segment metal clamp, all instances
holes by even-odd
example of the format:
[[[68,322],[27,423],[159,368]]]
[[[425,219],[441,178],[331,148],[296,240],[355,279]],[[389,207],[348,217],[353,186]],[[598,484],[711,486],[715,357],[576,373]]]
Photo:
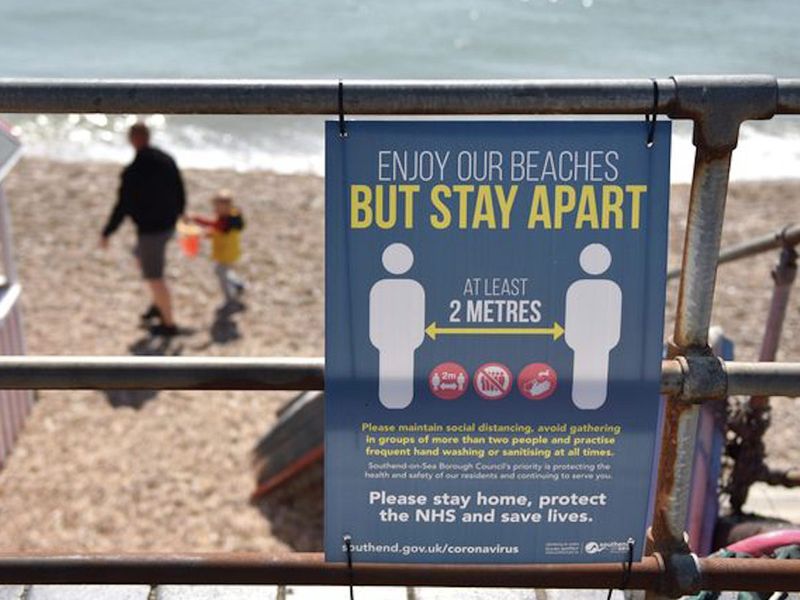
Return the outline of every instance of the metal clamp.
[[[691,403],[700,403],[704,400],[713,399],[721,399],[727,397],[727,375],[724,361],[714,355],[679,355],[674,358],[680,366],[683,376],[683,381],[680,393],[672,397],[678,400]]]
[[[663,573],[661,579],[661,584],[658,590],[659,593],[671,598],[678,598],[699,592],[702,588],[702,575],[699,558],[695,553],[674,553],[667,555],[656,553],[655,556],[663,567]]]
[[[674,76],[676,100],[669,115],[674,118],[688,118],[694,120],[694,144],[709,157],[727,155],[737,146],[739,127],[743,121],[770,119],[779,110],[778,81],[774,76],[755,75],[751,76],[716,76],[710,77],[688,76]]]
[[[776,285],[790,286],[796,278],[797,268],[798,253],[795,246],[794,240],[790,239],[789,233],[792,228],[792,225],[788,225],[779,232],[778,237],[782,248],[778,263],[773,269],[771,275]]]

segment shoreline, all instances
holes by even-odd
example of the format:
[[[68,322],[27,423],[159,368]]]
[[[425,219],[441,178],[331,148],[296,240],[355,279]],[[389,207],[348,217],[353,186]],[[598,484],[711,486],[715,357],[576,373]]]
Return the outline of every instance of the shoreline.
[[[293,167],[279,168],[275,166],[252,166],[249,161],[242,161],[243,166],[221,166],[214,164],[202,164],[202,161],[190,160],[180,160],[180,153],[175,153],[178,157],[177,161],[182,171],[250,173],[261,173],[282,176],[316,177],[324,180],[324,157],[315,155],[299,156],[294,155],[270,160],[274,163],[293,163],[316,164],[320,166]],[[116,160],[112,158],[80,157],[73,159],[61,156],[50,156],[44,153],[40,154],[23,151],[23,159],[30,162],[51,163],[62,165],[79,165],[94,164],[105,167],[122,169],[131,157]],[[757,184],[762,183],[790,185],[794,183],[800,183],[800,171],[794,176],[781,175],[757,179],[750,177],[738,177],[735,169],[729,184]],[[691,184],[691,168],[681,169],[686,172],[686,178],[676,178],[673,170],[672,187]],[[682,163],[691,162],[691,158],[684,157]]]
[[[196,170],[271,171],[278,174],[323,175],[325,166],[323,142],[324,124],[331,116],[319,115],[275,116],[264,120],[242,116],[205,117],[198,119],[184,115],[150,115],[156,144],[173,154],[181,167]],[[6,118],[25,142],[26,156],[33,160],[86,163],[90,162],[123,164],[132,158],[125,141],[124,130],[132,123],[130,115],[22,115],[6,114]],[[738,146],[732,161],[732,181],[790,181],[799,179],[800,162],[794,150],[800,137],[800,132],[786,117],[768,121],[753,121],[742,124]],[[685,120],[672,120],[671,151],[671,174],[674,183],[690,183],[695,152],[692,142],[692,123]],[[517,115],[511,120],[528,120],[534,117]],[[636,120],[636,117],[619,117],[615,120]]]

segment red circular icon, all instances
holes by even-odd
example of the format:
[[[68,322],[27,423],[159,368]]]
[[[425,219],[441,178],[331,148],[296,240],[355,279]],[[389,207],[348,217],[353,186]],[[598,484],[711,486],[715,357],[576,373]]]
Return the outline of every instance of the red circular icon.
[[[551,366],[546,363],[531,363],[524,367],[517,378],[517,383],[520,393],[526,398],[530,400],[542,400],[547,398],[553,394],[557,386],[557,373]]]
[[[462,396],[466,390],[469,384],[469,376],[467,372],[460,364],[453,362],[446,362],[438,365],[429,373],[429,385],[433,394],[439,398],[446,400],[454,400]]]
[[[473,386],[478,395],[487,400],[499,400],[507,396],[511,388],[513,380],[513,376],[510,370],[505,365],[498,363],[486,363],[478,368],[475,372]]]

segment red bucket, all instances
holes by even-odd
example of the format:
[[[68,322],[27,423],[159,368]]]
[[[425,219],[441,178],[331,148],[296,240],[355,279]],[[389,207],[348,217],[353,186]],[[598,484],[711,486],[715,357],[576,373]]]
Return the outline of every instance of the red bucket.
[[[202,230],[199,226],[189,223],[179,223],[177,229],[178,231],[179,245],[184,255],[190,258],[194,258],[198,255],[200,248],[200,242],[202,234]]]

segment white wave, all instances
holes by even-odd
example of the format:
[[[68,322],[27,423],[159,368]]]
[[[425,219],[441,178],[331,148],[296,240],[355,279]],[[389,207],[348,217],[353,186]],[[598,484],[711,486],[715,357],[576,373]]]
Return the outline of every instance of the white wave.
[[[322,118],[283,120],[257,119],[232,121],[232,117],[195,122],[187,118],[175,123],[177,118],[151,114],[146,120],[158,144],[173,153],[182,167],[200,169],[269,170],[280,173],[324,175]],[[13,130],[22,138],[27,154],[65,161],[99,161],[123,164],[131,159],[132,152],[125,141],[126,130],[137,118],[132,115],[77,115],[59,116],[37,115],[15,120]],[[791,179],[800,177],[800,127],[797,120],[776,122],[742,125],[739,143],[732,160],[731,179],[737,181]],[[691,123],[676,122],[673,129],[671,167],[671,182],[686,183],[691,181],[695,151],[691,138]]]
[[[281,173],[309,173],[322,175],[324,167],[321,134],[318,141],[305,123],[291,140],[285,140],[285,132],[265,130],[262,135],[252,131],[243,139],[218,128],[192,124],[168,125],[164,115],[150,115],[145,120],[152,130],[155,143],[172,153],[182,168],[250,170],[269,170]],[[63,116],[37,115],[32,118],[12,118],[12,131],[21,138],[27,155],[71,162],[93,161],[123,164],[131,160],[132,152],[125,139],[128,127],[138,119],[133,115],[88,115]]]
[[[779,119],[766,123],[747,123],[742,125],[738,144],[732,158],[730,178],[734,181],[776,180],[800,178],[800,133],[797,119]],[[691,138],[691,125],[687,123],[679,123],[675,125],[672,143],[671,168],[671,182],[676,183],[686,183],[691,182],[695,153]]]

